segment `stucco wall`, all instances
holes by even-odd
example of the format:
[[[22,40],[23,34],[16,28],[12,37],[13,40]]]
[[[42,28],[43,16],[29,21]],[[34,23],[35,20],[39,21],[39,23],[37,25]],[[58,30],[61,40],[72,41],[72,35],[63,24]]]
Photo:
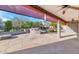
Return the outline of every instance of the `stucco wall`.
[[[77,33],[77,38],[79,38],[79,22],[69,22],[68,25],[71,29]]]
[[[68,25],[71,29],[77,33],[79,32],[79,29],[78,31],[79,27],[79,23],[77,22],[69,22]]]

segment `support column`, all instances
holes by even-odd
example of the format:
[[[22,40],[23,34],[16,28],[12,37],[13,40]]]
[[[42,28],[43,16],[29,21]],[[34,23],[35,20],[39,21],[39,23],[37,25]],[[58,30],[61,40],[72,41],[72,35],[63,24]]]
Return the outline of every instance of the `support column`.
[[[44,20],[46,20],[46,14],[44,14]]]
[[[57,39],[60,39],[61,35],[60,23],[60,20],[58,20],[57,23]]]
[[[47,17],[46,16],[46,12],[44,15],[44,18],[45,22]],[[43,24],[44,26],[44,21]]]

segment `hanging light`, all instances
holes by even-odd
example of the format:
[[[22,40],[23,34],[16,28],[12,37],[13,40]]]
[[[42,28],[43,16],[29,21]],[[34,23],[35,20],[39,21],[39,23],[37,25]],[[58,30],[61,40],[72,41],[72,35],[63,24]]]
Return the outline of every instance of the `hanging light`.
[[[65,10],[61,13],[65,14]]]
[[[72,23],[74,23],[74,21],[76,20],[72,19]]]
[[[71,20],[74,21],[74,19]]]

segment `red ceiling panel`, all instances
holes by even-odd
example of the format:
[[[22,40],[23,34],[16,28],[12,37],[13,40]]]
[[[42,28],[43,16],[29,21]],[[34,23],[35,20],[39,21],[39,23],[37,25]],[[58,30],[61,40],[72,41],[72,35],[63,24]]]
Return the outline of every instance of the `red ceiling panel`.
[[[0,9],[3,10],[11,12],[18,13],[24,15],[33,17],[37,18],[44,19],[44,15],[45,13],[37,9],[32,7],[33,6],[27,5],[0,5]],[[58,18],[57,18],[53,16],[51,16],[47,14],[46,16],[48,17],[46,18],[48,21],[52,21],[57,22]],[[60,19],[58,19],[62,22],[64,22]]]

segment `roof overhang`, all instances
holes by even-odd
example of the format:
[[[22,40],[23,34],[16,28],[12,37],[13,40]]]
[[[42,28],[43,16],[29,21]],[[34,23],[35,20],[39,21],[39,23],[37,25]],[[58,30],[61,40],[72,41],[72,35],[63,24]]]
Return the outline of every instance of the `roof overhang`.
[[[27,16],[36,17],[34,18],[44,19],[44,15],[45,13],[47,17],[46,18],[47,21],[57,22],[57,20],[61,20],[60,21],[65,23],[67,22],[62,19],[51,13],[40,7],[36,5],[0,5],[0,10],[2,10],[10,12],[19,14]]]

